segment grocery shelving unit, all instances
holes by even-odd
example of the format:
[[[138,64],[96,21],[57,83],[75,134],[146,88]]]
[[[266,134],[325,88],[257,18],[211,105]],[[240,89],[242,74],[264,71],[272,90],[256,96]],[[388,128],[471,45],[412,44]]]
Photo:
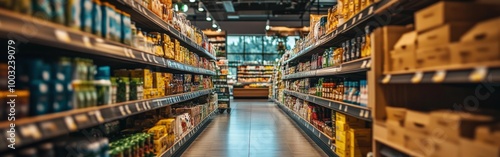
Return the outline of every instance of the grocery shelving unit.
[[[153,68],[157,70],[180,74],[215,75],[215,71],[178,62],[148,53],[124,44],[104,39],[92,34],[18,13],[4,9],[0,9],[0,19],[2,19],[0,30],[0,38],[14,40],[17,46],[25,49],[20,49],[21,53],[15,55],[20,58],[33,56],[38,57],[47,57],[60,55],[81,56],[101,61],[108,65],[120,67],[124,66]],[[27,146],[72,133],[109,122],[122,119],[146,112],[155,110],[210,94],[214,92],[214,88],[164,96],[162,97],[130,101],[113,104],[71,110],[30,117],[18,118],[15,123],[16,135],[16,149],[21,149]],[[142,27],[150,31],[156,31],[165,33],[179,41],[181,45],[200,56],[213,60],[215,56],[156,15],[149,10],[133,0],[115,0],[109,2],[117,8],[131,14],[132,20]],[[201,123],[190,130],[172,146],[159,156],[167,157],[177,155],[192,140],[199,134],[210,121],[216,111],[212,111]],[[0,131],[6,133],[11,127],[11,121],[0,121]],[[8,134],[0,134],[0,144],[9,145]],[[0,147],[0,154],[8,151],[8,147]],[[33,33],[28,34],[24,28],[34,29]],[[34,48],[38,53],[29,53]]]
[[[393,61],[391,58],[393,47],[403,34],[412,30],[408,25],[413,23],[413,13],[437,3],[462,3],[463,7],[469,7],[484,2],[445,2],[433,0],[414,1],[398,0],[381,0],[362,11],[346,22],[331,33],[323,36],[312,45],[284,59],[284,64],[295,64],[304,60],[316,53],[323,52],[328,47],[339,47],[341,43],[358,32],[367,25],[374,26],[371,35],[371,56],[322,69],[287,74],[283,76],[284,81],[289,80],[327,76],[344,76],[354,73],[360,74],[364,73],[368,83],[368,108],[344,102],[335,101],[311,95],[284,89],[284,94],[343,113],[362,120],[372,122],[372,151],[374,157],[400,156],[498,156],[498,144],[489,139],[498,131],[498,121],[478,120],[487,117],[497,119],[500,109],[495,103],[499,101],[499,97],[491,97],[495,92],[487,89],[492,89],[500,80],[500,65],[497,57],[491,61],[467,61],[472,63],[466,63],[442,64],[423,68],[415,67],[411,70],[387,70]],[[471,49],[476,48],[473,53],[491,53],[485,49],[479,49],[480,42],[494,42],[497,47],[498,38],[482,41],[478,39],[481,34],[476,34],[476,43],[463,43],[463,41],[449,41],[455,46],[463,46]],[[303,130],[310,131],[306,120],[300,121],[301,115],[289,108],[290,104],[283,104],[283,100],[275,100],[279,107],[283,109],[293,120],[300,119],[297,123]],[[324,150],[328,152],[332,151],[335,156],[341,156],[335,152],[336,144],[332,144],[331,150]],[[494,14],[498,22],[499,12],[490,12],[490,16]],[[387,17],[392,20],[382,22],[379,17]],[[448,34],[442,36],[453,34],[454,30],[439,32]],[[318,145],[328,147],[322,142],[315,141]],[[473,25],[483,21],[468,21]],[[433,10],[433,13],[446,11]],[[494,29],[490,22],[490,28],[482,29]],[[319,135],[310,137],[316,139]],[[446,19],[445,15],[438,15]],[[484,93],[478,95],[479,90]],[[380,23],[373,24],[374,20]],[[468,124],[464,125],[465,120]]]
[[[269,96],[269,91],[268,87],[270,86],[273,73],[273,68],[267,68],[272,66],[270,65],[238,65],[237,78],[238,82],[235,86],[234,91],[234,98],[245,97],[264,97],[264,98]]]
[[[216,53],[216,57],[220,58],[227,59],[226,44],[227,40],[227,33],[224,31],[219,31],[207,30],[203,30],[204,34],[208,37],[209,42],[214,46]]]

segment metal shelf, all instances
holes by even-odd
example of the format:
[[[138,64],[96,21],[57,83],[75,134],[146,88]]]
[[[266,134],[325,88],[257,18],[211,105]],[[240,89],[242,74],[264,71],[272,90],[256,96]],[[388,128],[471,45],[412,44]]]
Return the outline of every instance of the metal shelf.
[[[22,29],[18,29],[29,23],[32,27],[37,29],[37,33],[31,34],[29,37],[29,43],[38,44],[77,52],[99,57],[112,58],[125,61],[142,64],[165,68],[173,70],[196,74],[215,75],[215,72],[205,69],[196,67],[160,57],[141,51],[124,44],[106,40],[92,34],[68,28],[64,26],[48,22],[29,16],[19,14],[8,10],[0,9],[0,19],[10,22],[4,22],[0,28],[0,38],[12,38],[15,40],[21,40],[18,38],[26,38],[25,33]]]
[[[361,106],[344,102],[332,100],[307,94],[300,93],[288,90],[283,90],[284,94],[286,94],[291,95],[303,100],[320,105],[324,107],[329,108],[336,111],[367,121],[372,121],[371,116],[371,111],[366,107]]]
[[[181,138],[178,140],[168,149],[162,154],[159,156],[164,157],[171,157],[177,155],[179,154],[177,153],[182,153],[183,149],[187,148],[190,144],[205,128],[211,120],[217,110],[215,110],[211,112],[202,122],[192,129]]]
[[[201,56],[206,57],[210,59],[216,59],[214,55],[209,53],[207,50],[197,44],[196,42],[184,35],[179,31],[159,17],[147,8],[144,7],[134,0],[116,0],[120,3],[113,3],[117,8],[126,12],[131,15],[132,20],[143,25],[149,29],[162,32],[165,32],[171,36],[180,41],[182,45],[189,49],[191,51]]]
[[[285,80],[288,79],[293,79],[304,78],[313,77],[328,76],[346,74],[361,72],[369,70],[371,66],[371,57],[365,57],[367,58],[363,58],[343,63],[341,65],[314,70],[301,72],[296,73],[282,76],[284,77],[281,78]]]
[[[164,107],[169,105],[186,101],[204,95],[211,93],[214,89],[204,90],[167,96],[166,97],[126,102],[115,104],[80,109],[76,109],[67,111],[33,117],[29,117],[16,120],[16,147],[20,147],[73,132],[83,129],[130,116]],[[6,133],[10,128],[10,122],[0,122],[0,131]],[[9,141],[4,141],[10,135],[6,134],[1,134],[0,142],[5,144]],[[1,147],[0,151],[4,151],[9,147]]]
[[[297,125],[309,135],[323,150],[328,156],[338,157],[335,152],[335,148],[336,148],[335,144],[331,141],[334,139],[330,137],[325,134],[321,131],[316,128],[310,123],[306,120],[301,117],[292,110],[291,110],[287,107],[275,99],[272,100],[291,118],[295,121]]]

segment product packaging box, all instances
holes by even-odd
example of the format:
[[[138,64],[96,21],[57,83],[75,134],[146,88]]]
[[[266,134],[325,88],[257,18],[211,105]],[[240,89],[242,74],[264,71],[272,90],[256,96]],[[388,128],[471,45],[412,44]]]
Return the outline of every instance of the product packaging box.
[[[350,151],[349,156],[352,157],[366,157],[367,153],[372,151],[372,147],[353,147],[355,148],[351,148]]]
[[[156,125],[160,125],[165,126],[166,132],[169,134],[174,134],[175,123],[175,119],[173,118],[169,118],[167,119],[163,119],[157,122]]]
[[[390,121],[404,122],[406,115],[406,108],[400,107],[396,107],[388,106],[384,109],[386,109],[387,119],[387,121],[392,120]]]
[[[372,40],[374,43],[372,48],[375,54],[385,54],[383,55],[384,65],[384,73],[392,71],[391,52],[394,48],[394,46],[396,43],[404,33],[411,31],[412,30],[403,26],[385,26],[380,28],[375,29],[371,35],[372,36]]]
[[[393,143],[399,145],[404,145],[405,140],[404,137],[405,129],[402,127],[400,121],[388,120],[386,121],[387,133],[387,139]]]
[[[167,148],[168,144],[168,134],[164,134],[163,136],[159,138],[154,140],[154,150],[156,154],[160,154],[164,152]]]
[[[347,142],[350,146],[351,148],[362,147],[368,147],[372,145],[372,129],[370,128],[361,128],[359,129],[349,129],[348,133]]]
[[[495,123],[497,124],[486,125],[482,125],[477,127],[475,133],[475,138],[478,142],[479,141],[486,143],[489,143],[495,145],[500,146],[500,137],[500,123]]]
[[[437,46],[424,48],[420,48],[417,50],[416,57],[416,68],[423,68],[434,67],[438,66],[449,65],[451,59],[449,51],[449,47],[446,45],[442,46]]]
[[[391,58],[390,62],[392,63],[391,70],[394,71],[399,71],[410,70],[415,69],[416,65],[416,56],[414,52],[411,52],[397,53],[393,51],[391,53]]]
[[[466,139],[461,139],[460,144],[459,152],[461,156],[466,157],[499,157],[500,155],[500,145],[496,145],[494,144],[477,141]]]
[[[406,130],[410,130],[423,133],[427,133],[430,122],[430,114],[427,112],[412,110],[407,110],[405,120],[404,126]]]
[[[465,138],[474,139],[475,134],[477,126],[485,124],[492,124],[494,120],[494,117],[490,115],[478,114],[474,113],[474,114],[462,112],[458,112],[447,110],[442,110],[438,111],[431,112],[431,116],[429,128],[436,130],[437,128],[441,131],[447,133],[443,140],[446,140],[454,142],[459,142],[459,138]]]
[[[421,48],[427,48],[436,46],[440,46],[447,45],[453,42],[459,41],[462,36],[465,33],[475,24],[471,22],[452,22],[437,27],[430,30],[422,33],[418,35],[417,39],[418,43],[417,47],[420,49]]]
[[[449,22],[475,22],[483,20],[497,15],[498,9],[495,9],[498,5],[494,5],[482,4],[473,2],[453,1],[442,1],[434,4],[428,7],[415,12],[415,27],[418,32],[422,32],[442,25]]]

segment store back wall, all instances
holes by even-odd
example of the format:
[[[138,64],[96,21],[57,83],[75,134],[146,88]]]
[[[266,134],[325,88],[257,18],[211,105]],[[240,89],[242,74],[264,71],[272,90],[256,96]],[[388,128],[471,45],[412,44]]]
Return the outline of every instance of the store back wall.
[[[217,21],[217,22],[221,27],[221,29],[227,31],[228,34],[265,34],[265,31],[266,21]],[[270,26],[282,26],[295,27],[299,27],[301,26],[301,22],[294,22],[278,21],[272,22],[274,21],[270,21]],[[205,21],[201,22],[200,21],[192,22],[192,24],[203,30],[204,29],[212,28],[212,22]],[[309,23],[310,22],[306,21],[305,20],[304,25],[308,25]]]

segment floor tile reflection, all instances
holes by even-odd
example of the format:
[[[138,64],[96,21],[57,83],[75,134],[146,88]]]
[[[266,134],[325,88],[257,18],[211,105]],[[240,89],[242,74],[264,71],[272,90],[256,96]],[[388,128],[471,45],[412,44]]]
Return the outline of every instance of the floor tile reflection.
[[[184,157],[326,157],[327,155],[298,128],[276,105],[265,100],[254,100],[237,100],[231,103],[232,110],[231,114],[224,113],[216,116],[206,129],[197,138],[182,155]]]

